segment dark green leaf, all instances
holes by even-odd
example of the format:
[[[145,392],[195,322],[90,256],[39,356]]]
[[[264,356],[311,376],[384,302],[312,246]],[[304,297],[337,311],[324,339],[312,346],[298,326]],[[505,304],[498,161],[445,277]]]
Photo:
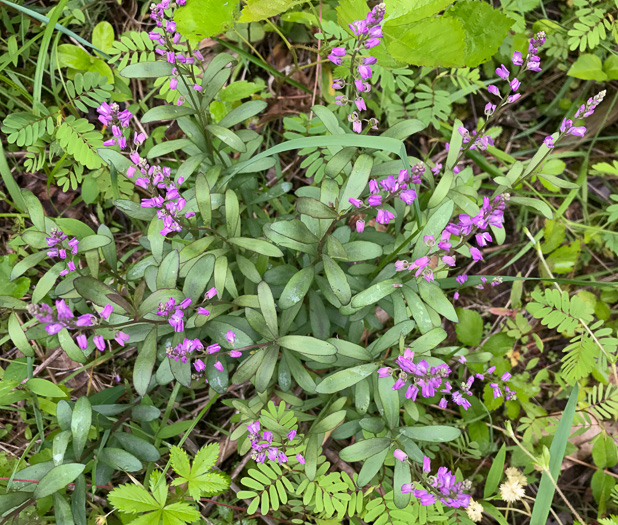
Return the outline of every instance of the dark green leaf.
[[[383,438],[372,438],[357,442],[341,450],[339,455],[341,460],[348,462],[362,461],[383,451],[391,446],[391,439],[382,437]]]
[[[54,493],[62,489],[72,482],[82,473],[86,465],[74,463],[70,463],[57,466],[48,472],[41,480],[38,484],[34,492],[33,497],[36,499],[41,499]]]
[[[316,392],[324,394],[334,394],[356,384],[372,374],[378,369],[379,365],[376,363],[368,363],[336,372],[333,374],[324,378],[316,387]]]

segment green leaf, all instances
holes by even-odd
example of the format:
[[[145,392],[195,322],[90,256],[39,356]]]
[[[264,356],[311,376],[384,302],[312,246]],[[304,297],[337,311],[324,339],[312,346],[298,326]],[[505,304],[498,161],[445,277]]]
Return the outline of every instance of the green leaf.
[[[277,343],[283,347],[305,355],[309,357],[314,356],[325,356],[334,355],[336,352],[336,347],[328,342],[319,340],[309,336],[291,335],[286,335],[278,339]]]
[[[337,211],[323,203],[315,199],[308,197],[301,197],[296,200],[296,206],[298,213],[310,216],[311,217],[321,219],[336,219],[338,216]]]
[[[438,239],[444,228],[450,221],[453,213],[454,203],[451,199],[447,199],[432,213],[427,222],[421,231],[416,237],[417,241],[410,259],[415,260],[426,255],[429,251],[427,244],[423,241],[423,237],[427,235],[431,235],[436,239]]]
[[[351,291],[347,280],[346,275],[337,262],[333,261],[328,255],[324,254],[322,258],[324,264],[324,268],[328,282],[333,292],[342,305],[347,305],[351,299]]]
[[[568,70],[566,75],[585,80],[591,80],[604,81],[608,79],[608,75],[603,69],[603,65],[600,58],[596,55],[590,54],[581,54]]]
[[[76,458],[81,458],[82,453],[87,442],[92,420],[92,410],[90,400],[85,396],[81,396],[75,404],[71,420],[71,432],[73,443],[73,449]]]
[[[488,474],[484,489],[484,498],[486,499],[493,495],[497,489],[503,474],[506,454],[506,446],[503,444],[498,453],[493,460],[492,465]]]
[[[344,421],[346,414],[346,410],[340,410],[329,415],[313,424],[308,434],[322,434],[334,429],[338,426]]]
[[[65,487],[76,479],[85,469],[85,465],[76,463],[70,463],[61,465],[55,467],[46,474],[37,485],[32,496],[36,499],[41,499],[57,492]]]
[[[352,205],[349,201],[350,198],[358,198],[366,188],[373,164],[373,158],[365,154],[361,154],[354,164],[350,175],[347,179],[345,184],[341,190],[339,197],[338,212],[341,213],[346,212]]]
[[[475,347],[479,345],[481,341],[483,332],[483,321],[481,316],[478,312],[469,309],[457,308],[456,311],[459,321],[455,328],[457,337],[462,344],[472,347]]]
[[[186,478],[191,476],[191,467],[187,452],[177,446],[172,446],[170,450],[170,461],[173,469],[178,475]]]
[[[404,484],[410,484],[412,479],[411,474],[410,465],[405,461],[396,460],[395,464],[393,482],[394,491],[393,496],[393,500],[398,509],[402,509],[407,508],[411,498],[411,493],[402,493],[401,488]]]
[[[381,256],[383,252],[383,250],[381,246],[375,243],[366,241],[353,241],[342,245],[347,255],[345,260],[349,262],[357,262],[374,259]]]
[[[446,331],[441,328],[436,327],[421,336],[416,338],[410,345],[410,349],[419,353],[424,353],[438,346],[447,336]]]
[[[292,7],[306,1],[304,0],[248,0],[241,13],[241,16],[238,21],[242,23],[255,22],[263,20],[280,14],[288,10]]]
[[[453,441],[461,436],[461,431],[456,427],[437,425],[432,425],[430,426],[415,426],[401,427],[400,432],[407,437],[417,441],[423,441],[439,443]]]
[[[190,504],[186,502],[176,502],[166,506],[163,511],[164,519],[164,523],[166,523],[166,519],[170,516],[184,523],[189,523],[193,522],[201,517],[200,512]]]
[[[229,238],[229,242],[245,249],[264,255],[271,257],[283,257],[283,252],[274,245],[264,240],[242,237]]]
[[[618,79],[618,56],[611,54],[605,61],[603,65],[603,69],[607,76],[611,80]]]
[[[549,205],[540,200],[526,197],[513,196],[515,197],[511,197],[510,202],[530,207],[535,209],[538,211],[548,219],[553,219],[553,213]]]
[[[339,454],[341,461],[351,462],[362,461],[381,452],[391,446],[391,438],[372,438],[357,442],[341,450]]]
[[[133,381],[135,389],[140,396],[145,396],[148,390],[156,360],[157,348],[157,326],[155,325],[141,344],[138,355],[135,361],[133,372]]]
[[[546,524],[555,491],[554,482],[558,482],[561,466],[570,434],[577,405],[579,387],[576,383],[570,395],[566,406],[564,410],[550,448],[550,456],[549,469],[553,482],[546,473],[543,473],[533,509],[530,523],[533,525],[540,524]]]
[[[256,373],[254,382],[256,390],[260,393],[265,392],[273,376],[279,355],[279,349],[278,345],[273,345],[266,350],[265,356]]]
[[[236,102],[250,96],[260,90],[261,88],[258,84],[244,80],[240,80],[233,83],[220,92],[220,99],[224,102]]]
[[[299,271],[288,281],[280,295],[279,302],[279,308],[283,310],[290,308],[299,302],[303,300],[312,284],[314,276],[314,270],[312,265]]]
[[[222,118],[218,125],[228,128],[245,121],[263,111],[267,106],[266,101],[260,100],[251,100],[234,109]],[[235,85],[239,82],[237,82],[232,85]]]
[[[157,122],[165,120],[174,120],[180,117],[196,114],[193,108],[187,106],[165,105],[160,106],[156,106],[148,110],[141,118],[141,123],[146,123]]]
[[[374,373],[380,365],[376,363],[369,363],[339,371],[331,375],[324,378],[316,387],[316,392],[323,394],[334,394],[356,384]]]
[[[50,381],[45,379],[39,378],[31,378],[24,384],[28,389],[35,394],[44,397],[50,397],[54,398],[67,396],[66,392],[56,385]]]
[[[218,35],[232,25],[237,3],[231,0],[225,4],[219,0],[189,0],[185,6],[178,9],[174,15],[174,19],[177,24],[177,30],[186,38],[193,42],[209,37]]]
[[[98,47],[102,50],[107,53],[112,50],[115,38],[113,26],[108,21],[101,21],[93,28],[92,41],[93,45]]]
[[[426,19],[406,25],[396,26],[388,22],[384,24],[384,32],[388,51],[392,57],[401,62],[418,66],[443,67],[461,67],[465,65],[465,34],[462,23],[458,19],[442,17]],[[440,34],[440,38],[435,37]]]
[[[212,124],[205,127],[207,131],[212,134],[234,150],[240,152],[245,152],[246,148],[245,144],[239,136],[235,133],[230,130],[219,125]]]
[[[123,448],[128,452],[132,454],[139,459],[143,461],[152,462],[158,461],[160,459],[160,455],[156,447],[149,442],[133,434],[129,434],[124,432],[115,432],[113,435],[120,443]]]
[[[458,322],[458,318],[455,309],[442,290],[435,284],[429,283],[423,279],[418,282],[419,294],[423,301],[441,315],[451,321]]]
[[[99,455],[99,460],[115,469],[130,472],[134,472],[142,470],[143,466],[141,462],[133,455],[126,451],[118,448],[106,447]]]
[[[57,59],[59,67],[68,67],[79,70],[88,70],[90,66],[92,57],[83,49],[78,46],[71,44],[64,44],[57,46]]]
[[[578,259],[581,249],[581,241],[578,239],[568,245],[559,247],[559,248],[551,253],[547,258],[548,265],[552,273],[568,273],[573,271]]]
[[[133,484],[125,484],[114,489],[109,493],[108,498],[109,503],[116,509],[126,513],[141,513],[160,509],[161,507],[150,493],[143,487]]]
[[[158,78],[171,76],[173,67],[173,65],[167,62],[159,61],[154,62],[145,62],[128,65],[120,71],[120,75],[126,78]]]
[[[14,345],[25,355],[29,357],[34,357],[34,351],[27,338],[20,323],[16,313],[11,311],[8,322],[8,330],[9,336]]]
[[[131,312],[134,310],[131,304],[115,290],[96,279],[88,276],[76,278],[73,282],[75,289],[83,298],[88,300],[101,307],[105,307],[108,304],[112,303],[116,312],[120,309],[120,313]]]
[[[279,332],[278,325],[278,321],[276,309],[272,293],[268,284],[263,280],[258,286],[258,296],[261,310],[268,328],[274,338],[276,338]]]
[[[389,279],[377,283],[362,291],[352,298],[351,305],[354,308],[359,308],[370,305],[376,304],[378,301],[391,294],[397,289],[394,285],[399,283],[400,279]]]
[[[399,396],[398,391],[393,389],[396,380],[392,377],[378,378],[378,387],[377,392],[382,408],[381,412],[389,428],[393,429],[398,427],[399,423]]]
[[[48,258],[47,254],[44,250],[40,252],[34,253],[27,256],[16,264],[13,268],[11,272],[10,278],[12,281],[16,279],[31,268],[35,266],[42,261]]]
[[[456,18],[462,22],[465,35],[465,54],[464,61],[466,67],[475,67],[488,60],[497,52],[513,23],[513,19],[494,8],[489,4],[482,1],[469,1],[465,2],[458,2],[447,12],[447,16]]]
[[[388,2],[386,14],[397,18],[408,23],[420,20],[436,14],[443,10],[455,1],[453,0],[416,0],[412,1],[406,0],[392,0]]]

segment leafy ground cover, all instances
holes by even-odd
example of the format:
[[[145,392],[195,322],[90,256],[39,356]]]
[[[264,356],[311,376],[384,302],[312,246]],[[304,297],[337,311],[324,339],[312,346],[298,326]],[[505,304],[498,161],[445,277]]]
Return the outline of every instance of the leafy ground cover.
[[[618,5],[615,1],[461,0],[242,0],[164,0],[160,3],[62,0],[55,4],[1,1],[0,72],[0,233],[5,249],[0,257],[0,523],[79,524],[418,524],[618,524],[617,355],[618,162],[616,157]]]

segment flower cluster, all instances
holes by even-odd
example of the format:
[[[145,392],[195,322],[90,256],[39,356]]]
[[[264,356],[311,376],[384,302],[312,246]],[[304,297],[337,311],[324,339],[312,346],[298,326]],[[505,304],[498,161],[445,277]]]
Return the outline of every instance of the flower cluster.
[[[456,508],[466,508],[470,503],[472,497],[468,493],[472,487],[471,481],[457,481],[456,476],[446,467],[439,467],[436,476],[425,476],[422,483],[424,488],[417,488],[412,484],[404,484],[401,488],[402,493],[410,493],[420,501],[421,505],[426,506],[435,504],[438,501],[449,507]],[[407,456],[402,450],[398,449],[393,452],[394,457],[400,461],[407,461]],[[431,464],[430,459],[425,455],[423,463],[423,473],[428,474],[431,470]]]
[[[499,228],[503,228],[504,214],[506,203],[510,198],[509,194],[497,195],[492,202],[488,197],[484,197],[482,206],[478,214],[472,217],[466,214],[460,214],[458,223],[449,223],[443,231],[437,244],[438,250],[436,255],[441,258],[443,265],[436,269],[441,269],[447,266],[451,267],[455,266],[455,257],[449,253],[452,248],[452,236],[460,237],[455,249],[464,245],[470,237],[474,235],[477,246],[469,246],[470,255],[475,262],[484,260],[480,249],[494,240],[487,230],[490,225]],[[395,262],[396,271],[415,271],[415,276],[423,276],[428,282],[434,280],[434,269],[430,267],[431,259],[426,255],[411,262],[403,260],[399,260]],[[436,244],[433,236],[424,236],[424,242],[432,249]],[[468,276],[463,276],[461,284],[466,280]]]
[[[46,237],[46,243],[49,249],[46,254],[51,258],[58,257],[62,260],[67,260],[67,257],[71,255],[77,255],[79,242],[77,238],[73,237],[67,241],[68,237],[64,232],[57,228],[52,228],[51,232],[49,237]],[[60,276],[65,276],[70,272],[77,270],[76,263],[72,260],[68,260],[66,268],[60,272]],[[64,242],[64,241],[66,241],[66,247]]]
[[[166,11],[175,5],[168,0],[162,0],[160,3],[151,5],[151,11],[150,16],[155,22],[160,31],[153,31],[149,32],[149,38],[159,46],[154,48],[156,53],[164,57],[167,62],[174,65],[169,83],[170,90],[175,90],[178,85],[179,72],[177,66],[181,64],[186,65],[193,65],[197,61],[201,63],[204,59],[199,50],[191,50],[188,46],[186,42],[181,42],[182,36],[177,31],[177,26],[173,19],[173,12],[166,16]],[[192,88],[196,91],[202,91],[202,87],[197,81],[191,69],[187,71],[193,82]],[[186,5],[186,0],[177,0],[176,5],[181,6]],[[182,96],[178,101],[178,105],[183,105]],[[182,47],[184,53],[178,51],[178,47]]]
[[[417,191],[410,185],[415,184],[420,184],[421,180],[421,176],[425,170],[424,164],[418,163],[409,170],[404,169],[400,171],[397,177],[391,175],[379,182],[374,179],[369,180],[370,195],[367,200],[367,205],[360,199],[350,197],[349,202],[357,208],[369,208],[382,206],[387,200],[397,198],[409,205],[412,204],[417,197]],[[385,208],[379,208],[377,212],[376,222],[385,225],[395,218],[394,214],[389,210]],[[362,233],[365,225],[365,221],[357,221],[356,226],[357,232]]]
[[[103,145],[109,147],[116,145],[122,150],[127,147],[127,140],[124,134],[124,129],[129,127],[129,123],[133,116],[131,112],[126,109],[121,111],[117,103],[108,104],[107,102],[103,102],[97,109],[99,115],[98,120],[106,127],[111,127],[113,137],[103,142]]]
[[[572,121],[571,119],[564,119],[560,127],[560,134],[555,142],[552,136],[548,136],[544,140],[545,145],[549,148],[552,149],[559,140],[566,135],[572,135],[580,137],[584,136],[586,132],[586,126],[573,126],[573,120],[581,119],[591,116],[594,112],[596,108],[604,99],[606,92],[607,91],[603,90],[593,97],[589,98],[585,104],[582,104],[575,114]]]
[[[354,45],[349,57],[350,83],[355,90],[354,101],[357,111],[353,111],[348,115],[348,119],[352,124],[353,132],[361,133],[363,120],[367,121],[372,129],[377,129],[377,119],[360,119],[358,112],[367,110],[366,104],[362,94],[371,91],[370,80],[372,76],[371,66],[377,64],[377,59],[372,56],[362,56],[360,53],[362,49],[370,49],[379,45],[382,37],[382,23],[385,11],[385,3],[380,3],[371,10],[363,20],[354,21],[349,26],[355,36]],[[340,66],[346,58],[347,52],[346,47],[334,47],[327,58],[334,64]],[[343,78],[333,79],[332,87],[336,90],[340,90],[349,85]],[[338,105],[347,105],[349,101],[348,96],[340,95],[335,98]]]
[[[184,310],[190,306],[192,302],[191,298],[186,298],[177,305],[174,298],[170,297],[165,303],[161,302],[158,306],[157,315],[167,318],[169,323],[174,329],[175,332],[181,332],[185,330],[184,317]],[[204,296],[206,300],[212,299],[217,293],[216,288],[213,287],[206,292]],[[205,307],[197,307],[197,314],[207,316],[211,313]]]
[[[451,382],[447,379],[452,371],[448,365],[442,364],[435,366],[431,366],[424,360],[414,363],[415,352],[405,348],[404,354],[396,359],[397,368],[383,367],[377,371],[380,378],[393,376],[397,378],[393,386],[393,390],[399,390],[409,384],[405,393],[406,398],[415,402],[419,394],[424,398],[432,398],[438,393],[443,394],[438,404],[439,408],[446,408],[448,403],[447,396],[451,396],[451,401],[467,410],[471,405],[470,401],[464,396],[471,397],[472,393],[471,388],[476,379],[483,381],[487,379],[492,381],[489,385],[492,389],[495,399],[504,395],[506,400],[514,400],[517,396],[506,384],[502,385],[504,389],[504,394],[498,381],[507,382],[511,377],[511,373],[505,372],[499,379],[487,377],[493,375],[496,369],[495,365],[490,367],[483,373],[472,374],[468,379],[460,384],[458,390],[454,390]],[[465,364],[465,358],[461,357],[460,362]]]
[[[55,310],[49,305],[44,303],[40,304],[32,304],[27,307],[30,314],[36,317],[39,322],[45,324],[45,329],[49,335],[55,335],[65,328],[70,331],[78,331],[75,340],[80,349],[86,350],[89,344],[87,335],[81,332],[86,328],[100,325],[100,321],[95,326],[96,318],[93,314],[84,314],[76,317],[64,300],[60,299],[55,302]],[[102,335],[97,334],[92,337],[92,341],[97,349],[104,352],[106,348],[106,341]],[[99,314],[101,320],[107,321],[113,311],[113,305],[107,304]],[[117,331],[114,337],[117,343],[123,346],[129,339],[129,335],[121,331]]]
[[[264,431],[260,433],[261,427],[259,421],[257,421],[248,425],[247,428],[251,445],[251,449],[253,450],[252,459],[259,463],[263,464],[266,460],[275,461],[279,464],[288,462],[288,457],[285,452],[285,449],[292,444],[296,437],[297,431],[292,429],[286,436],[287,442],[285,444],[273,442],[274,435],[272,431]],[[305,458],[300,454],[296,454],[296,460],[301,464],[305,464]]]

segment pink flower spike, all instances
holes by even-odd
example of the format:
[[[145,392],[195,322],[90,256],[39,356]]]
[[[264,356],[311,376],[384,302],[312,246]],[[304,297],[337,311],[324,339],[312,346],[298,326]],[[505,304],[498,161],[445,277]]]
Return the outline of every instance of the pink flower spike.
[[[241,352],[237,350],[233,350],[228,354],[233,358],[237,358],[242,356],[242,352]]]
[[[205,371],[206,367],[205,363],[200,359],[197,359],[193,364],[195,369],[197,372],[201,372]]]
[[[224,367],[223,366],[218,360],[214,365],[214,366],[218,371],[222,372],[224,371]]]
[[[516,78],[515,78],[510,82],[510,86],[513,91],[517,91],[519,88],[521,84],[521,82]]]
[[[521,52],[515,50],[512,61],[514,65],[523,65],[523,57]]]
[[[303,456],[301,454],[297,454],[296,457],[297,461],[301,464],[303,465],[305,464],[305,460]]]
[[[364,231],[365,225],[365,221],[363,220],[358,220],[356,223],[356,229],[357,233],[363,233]]]
[[[194,90],[200,92],[203,90],[203,87],[200,85],[196,83],[193,87]]]
[[[423,472],[425,472],[427,473],[431,471],[431,465],[430,458],[426,456],[424,456],[423,463]]]
[[[113,311],[113,307],[111,304],[107,304],[104,308],[100,314],[100,317],[105,320],[108,320],[109,317]]]
[[[443,256],[442,259],[443,262],[449,266],[453,267],[454,265],[455,267],[455,258],[452,256]]]
[[[364,99],[360,97],[358,97],[354,101],[358,111],[366,111],[367,109]]]
[[[234,344],[235,340],[235,334],[233,331],[229,330],[226,334],[226,339],[229,343]]]
[[[197,312],[199,315],[203,315],[207,316],[211,314],[210,313],[208,309],[202,307],[198,307]]]
[[[217,291],[215,287],[213,287],[206,292],[205,297],[208,301],[209,300],[216,296],[217,292]]]
[[[586,128],[582,126],[579,126],[575,127],[570,127],[567,132],[567,134],[575,135],[576,136],[581,137],[585,137],[584,136],[586,132]]]
[[[554,142],[552,137],[551,136],[547,136],[544,140],[544,144],[549,148],[552,149],[554,148]]]
[[[135,166],[130,166],[127,170],[126,176],[130,178],[134,176],[136,170]]]
[[[494,85],[489,85],[488,87],[488,91],[492,94],[498,96],[500,96],[500,93],[498,87]]]

